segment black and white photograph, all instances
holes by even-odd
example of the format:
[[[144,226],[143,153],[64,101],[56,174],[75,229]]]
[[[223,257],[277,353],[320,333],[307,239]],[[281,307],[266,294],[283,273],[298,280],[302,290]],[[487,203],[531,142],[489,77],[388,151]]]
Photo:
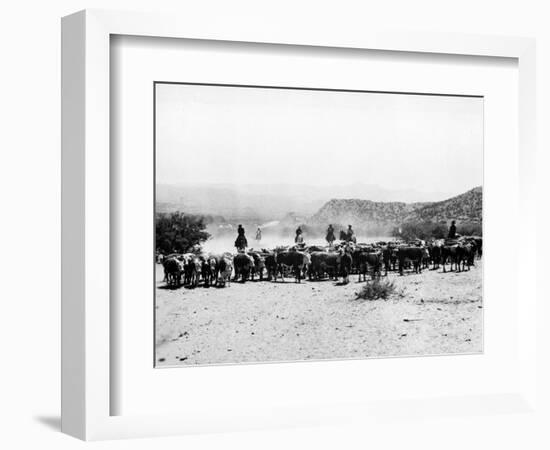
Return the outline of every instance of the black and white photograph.
[[[154,296],[155,326],[155,367],[165,367],[483,353],[483,185],[484,97],[471,96],[257,86],[157,82],[154,86],[155,219]]]
[[[82,450],[89,441],[98,450],[210,450],[353,449],[367,445],[376,450],[550,450],[550,303],[545,279],[550,270],[550,240],[545,236],[550,220],[550,32],[547,2],[464,1],[452,8],[435,0],[379,2],[261,1],[24,1],[3,3],[2,16],[3,210],[2,356],[4,360],[0,449]]]

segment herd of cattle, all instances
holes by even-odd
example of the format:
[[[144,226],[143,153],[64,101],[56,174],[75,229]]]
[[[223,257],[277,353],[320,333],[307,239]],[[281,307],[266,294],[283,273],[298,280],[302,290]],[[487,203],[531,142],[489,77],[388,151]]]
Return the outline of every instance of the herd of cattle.
[[[428,268],[437,269],[441,266],[446,273],[446,264],[450,264],[450,270],[462,271],[470,268],[477,257],[482,258],[482,237],[473,236],[450,240],[434,240],[427,242],[419,240],[411,242],[395,241],[366,244],[336,241],[331,247],[316,246],[290,247],[280,247],[272,249],[251,250],[234,254],[226,253],[220,255],[195,253],[173,254],[158,258],[164,269],[164,280],[170,287],[179,287],[182,283],[187,286],[196,287],[201,283],[206,287],[213,286],[221,287],[229,285],[231,281],[263,280],[276,281],[280,278],[284,282],[286,276],[294,276],[296,283],[306,278],[310,280],[321,280],[327,278],[337,280],[341,276],[344,284],[349,282],[349,274],[358,274],[358,281],[366,281],[368,275],[375,278],[392,271],[397,271],[402,275],[407,268],[417,273]]]

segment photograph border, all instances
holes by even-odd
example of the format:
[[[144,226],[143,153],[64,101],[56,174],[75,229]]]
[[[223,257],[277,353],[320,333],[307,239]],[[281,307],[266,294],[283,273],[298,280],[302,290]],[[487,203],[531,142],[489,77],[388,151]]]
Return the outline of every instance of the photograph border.
[[[256,43],[271,43],[311,47],[350,48],[437,54],[508,57],[518,59],[519,81],[519,144],[521,157],[519,163],[520,185],[518,195],[523,230],[535,229],[536,215],[535,175],[536,131],[535,39],[528,38],[441,33],[413,33],[371,30],[366,32],[354,30],[336,35],[326,31],[317,33],[306,28],[282,30],[278,27],[240,24],[237,29],[230,23],[214,28],[191,16],[87,10],[62,18],[62,362],[62,432],[87,440],[168,435],[189,432],[179,416],[111,416],[109,407],[111,386],[109,375],[110,348],[107,330],[111,330],[109,303],[110,294],[109,187],[109,40],[111,35],[148,36]],[[518,319],[521,376],[518,393],[504,394],[495,400],[500,404],[513,405],[524,402],[534,409],[536,404],[536,346],[537,294],[523,297]],[[524,245],[518,250],[521,258],[536,261],[535,245]],[[534,279],[537,270],[519,266],[518,276]],[[476,401],[486,406],[488,399],[478,396]],[[453,401],[442,399],[450,408]]]

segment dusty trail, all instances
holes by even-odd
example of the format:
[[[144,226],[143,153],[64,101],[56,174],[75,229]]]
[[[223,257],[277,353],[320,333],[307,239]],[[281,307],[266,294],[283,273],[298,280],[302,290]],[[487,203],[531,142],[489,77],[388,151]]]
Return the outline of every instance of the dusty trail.
[[[476,260],[476,266],[469,271],[461,273],[425,270],[419,275],[411,273],[401,277],[393,273],[389,275],[401,293],[386,300],[367,301],[355,300],[355,294],[363,284],[357,283],[357,276],[352,276],[350,284],[341,287],[332,281],[294,283],[288,279],[286,283],[259,282],[233,283],[226,289],[207,288],[167,290],[163,288],[161,267],[157,265],[156,331],[156,361],[159,366],[351,358],[409,355],[426,355],[456,353],[473,353],[482,351],[482,262]]]

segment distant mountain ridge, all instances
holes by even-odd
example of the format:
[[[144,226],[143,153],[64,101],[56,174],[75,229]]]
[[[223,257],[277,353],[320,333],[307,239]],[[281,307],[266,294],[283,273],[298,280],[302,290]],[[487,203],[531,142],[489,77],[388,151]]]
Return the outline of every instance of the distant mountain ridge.
[[[482,187],[476,187],[464,193],[446,200],[435,202],[419,202],[415,203],[393,202],[375,202],[370,200],[352,199],[333,199],[324,204],[307,222],[313,225],[324,225],[329,223],[338,224],[352,224],[358,227],[390,228],[406,222],[418,222],[422,221],[441,222],[448,222],[455,219],[457,222],[482,223]]]
[[[160,183],[156,185],[157,210],[162,212],[183,211],[193,214],[221,215],[227,218],[254,218],[254,220],[278,220],[293,210],[299,217],[311,217],[331,198],[368,198],[376,201],[391,202],[397,201],[411,202],[435,199],[440,200],[448,196],[441,192],[424,192],[386,189],[377,185],[356,183],[342,186],[334,185],[318,186],[274,184],[268,185],[195,184],[173,185]]]

